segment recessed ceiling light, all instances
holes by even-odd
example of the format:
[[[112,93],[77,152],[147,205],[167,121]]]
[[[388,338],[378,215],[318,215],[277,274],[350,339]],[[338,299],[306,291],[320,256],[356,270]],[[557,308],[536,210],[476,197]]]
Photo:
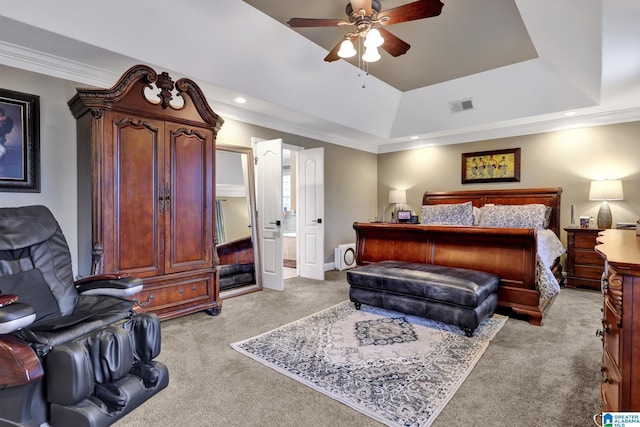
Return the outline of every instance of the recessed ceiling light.
[[[567,111],[569,112],[565,112],[564,111],[563,116],[572,116],[577,114],[577,112],[573,111]]]
[[[419,139],[419,136],[415,135],[414,135],[410,137],[411,140],[415,140]]]
[[[235,97],[235,102],[242,104],[246,103],[248,101],[245,98],[241,97],[237,97],[236,99]]]

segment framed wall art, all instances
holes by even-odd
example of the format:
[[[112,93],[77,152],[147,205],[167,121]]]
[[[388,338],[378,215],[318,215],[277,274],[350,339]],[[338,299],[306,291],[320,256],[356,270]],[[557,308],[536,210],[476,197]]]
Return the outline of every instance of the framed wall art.
[[[511,149],[466,153],[462,153],[462,184],[473,183],[520,181],[520,148]]]
[[[39,116],[39,96],[4,89],[0,89],[0,192],[40,192],[40,163]]]

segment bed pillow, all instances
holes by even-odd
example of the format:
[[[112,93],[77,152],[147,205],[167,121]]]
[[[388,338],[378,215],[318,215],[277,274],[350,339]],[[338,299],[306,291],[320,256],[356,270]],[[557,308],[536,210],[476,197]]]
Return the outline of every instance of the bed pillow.
[[[454,204],[422,205],[422,210],[421,223],[429,225],[456,225],[473,226],[473,215],[472,202],[464,202],[466,203]]]
[[[481,225],[485,227],[516,228],[527,228],[544,229],[546,226],[546,206],[542,204],[529,204],[527,205],[487,205],[482,208]]]

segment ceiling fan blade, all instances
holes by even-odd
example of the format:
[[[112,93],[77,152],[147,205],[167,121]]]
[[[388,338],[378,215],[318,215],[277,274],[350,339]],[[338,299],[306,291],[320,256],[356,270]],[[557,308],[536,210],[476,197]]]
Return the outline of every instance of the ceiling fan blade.
[[[327,62],[331,62],[336,61],[342,59],[339,55],[338,57],[338,52],[340,48],[342,43],[347,37],[344,37],[338,43],[327,55],[324,59]],[[352,44],[357,37],[359,37],[357,35],[353,35],[353,36],[348,37],[351,40]]]
[[[362,9],[364,9],[364,12],[365,16],[369,16],[371,14],[372,10],[372,0],[350,0],[350,3],[352,7],[353,11],[353,12],[357,14]]]
[[[406,53],[409,49],[410,45],[391,33],[387,30],[380,27],[378,28],[384,40],[384,42],[381,47],[391,55],[395,57],[399,56]]]
[[[304,18],[292,18],[286,23],[291,27],[329,27],[336,26],[351,25],[351,23],[342,19],[326,19]]]
[[[420,0],[410,3],[380,12],[378,16],[379,23],[382,25],[389,25],[436,16],[440,15],[442,9],[444,5],[440,0]]]

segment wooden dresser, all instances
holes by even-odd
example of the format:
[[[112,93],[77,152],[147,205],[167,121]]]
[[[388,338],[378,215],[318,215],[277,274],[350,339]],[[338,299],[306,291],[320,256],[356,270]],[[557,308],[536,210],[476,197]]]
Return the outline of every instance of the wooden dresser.
[[[567,238],[566,285],[572,287],[585,287],[600,290],[601,286],[600,282],[604,266],[603,258],[593,249],[596,244],[596,239],[599,233],[605,229],[601,228],[586,228],[568,227],[563,229],[567,232]]]
[[[155,312],[163,319],[203,310],[216,315],[220,309],[219,291],[215,276],[218,259],[214,246],[215,228],[215,138],[223,121],[209,106],[204,95],[194,82],[184,78],[174,82],[167,73],[158,73],[143,64],[129,68],[111,89],[79,89],[68,104],[77,121],[79,250],[80,254],[79,274],[122,273],[143,278],[144,289],[137,297],[143,310]]]
[[[603,356],[601,393],[603,412],[640,411],[640,239],[633,230],[617,230],[609,229],[602,232],[597,241],[596,251],[601,254],[606,261],[608,280],[603,282],[604,305],[603,310],[603,329],[598,331],[603,340]]]

